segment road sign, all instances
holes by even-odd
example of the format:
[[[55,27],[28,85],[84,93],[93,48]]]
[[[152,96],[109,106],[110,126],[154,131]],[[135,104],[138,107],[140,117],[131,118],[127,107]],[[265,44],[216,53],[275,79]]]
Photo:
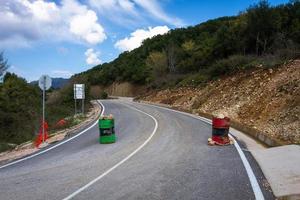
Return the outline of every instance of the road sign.
[[[43,113],[42,119],[43,119],[42,123],[45,123],[45,91],[49,89],[51,87],[52,83],[52,82],[51,78],[47,75],[42,75],[39,80],[39,86],[43,92],[43,98],[42,102],[43,110],[42,109]],[[45,129],[43,125],[42,132],[43,135],[42,140],[44,144],[45,141]]]
[[[74,84],[74,99],[85,99],[85,85],[83,84]]]
[[[77,114],[77,104],[76,100],[81,99],[82,101],[82,113],[84,113],[84,107],[85,91],[85,85],[83,84],[74,84],[74,93],[75,109],[75,114]]]
[[[52,83],[52,79],[47,75],[42,75],[39,80],[39,86],[41,89],[42,90],[47,90],[51,87]]]

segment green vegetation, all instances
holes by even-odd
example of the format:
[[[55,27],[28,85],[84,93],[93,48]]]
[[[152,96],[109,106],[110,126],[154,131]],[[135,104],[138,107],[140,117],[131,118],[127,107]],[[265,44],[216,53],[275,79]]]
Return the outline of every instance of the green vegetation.
[[[39,86],[27,83],[26,80],[14,74],[7,73],[4,78],[4,82],[0,86],[0,152],[11,149],[16,145],[34,139],[36,133],[38,133],[42,119],[42,93]],[[83,120],[82,115],[77,115],[73,118],[74,111],[73,88],[73,82],[68,84],[62,89],[60,91],[51,89],[46,92],[46,120],[49,125],[50,131],[74,125]],[[1,52],[0,57],[0,69],[3,74],[9,67]],[[68,123],[63,127],[58,127],[56,122],[65,118]],[[87,103],[86,108],[89,109],[89,100],[87,97],[86,101]],[[87,91],[89,91],[89,87],[87,87]]]
[[[108,97],[108,96],[107,92],[103,91],[100,93],[100,99],[107,99]]]
[[[172,30],[167,34],[158,36],[144,41],[142,46],[130,52],[125,52],[119,55],[117,59],[109,63],[104,63],[74,77],[83,78],[88,83],[92,85],[108,85],[114,82],[128,81],[137,84],[146,84],[155,88],[164,86],[185,85],[199,85],[223,75],[229,75],[244,70],[252,69],[260,66],[273,67],[282,63],[287,60],[299,57],[300,53],[300,4],[299,0],[295,0],[283,5],[272,7],[265,1],[261,1],[256,5],[249,7],[245,12],[241,12],[238,16],[228,17],[224,17],[208,21],[196,26]]]
[[[39,89],[36,87],[29,85],[24,79],[20,78],[13,74],[7,73],[4,79],[4,83],[0,87],[0,141],[10,143],[16,143],[18,144],[31,139],[33,135],[38,128],[41,110],[41,101]]]

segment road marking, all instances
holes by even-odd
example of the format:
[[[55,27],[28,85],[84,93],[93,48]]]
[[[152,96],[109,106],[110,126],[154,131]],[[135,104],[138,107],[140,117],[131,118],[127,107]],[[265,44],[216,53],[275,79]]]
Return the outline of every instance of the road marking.
[[[18,163],[32,158],[47,152],[51,150],[68,142],[78,137],[86,132],[95,126],[98,122],[98,120],[96,120],[96,122],[91,125],[91,126],[86,129],[82,131],[76,135],[64,141],[49,148],[39,152],[35,154],[33,154],[29,156],[12,162],[4,165],[2,166],[0,166],[0,169],[13,165]],[[101,115],[103,115],[103,114],[105,110],[105,109],[106,108],[102,107]],[[100,102],[101,106],[103,105]]]
[[[145,112],[135,108],[134,107],[123,104],[125,106],[129,107],[129,108],[137,111],[146,115],[150,117],[154,120],[155,124],[155,127],[149,138],[140,146],[134,151],[118,163],[103,173],[99,176],[94,179],[82,187],[77,190],[76,191],[65,198],[62,200],[69,200],[71,199],[80,193],[100,180],[111,172],[118,167],[128,160],[137,153],[145,146],[146,146],[155,134],[157,130],[158,126],[158,122],[155,117]],[[104,107],[104,106],[100,101],[99,103]]]
[[[238,143],[235,139],[231,134],[229,134],[230,138],[232,138],[234,141],[234,145],[237,150],[240,157],[245,168],[249,179],[251,184],[252,189],[257,200],[264,200],[264,198],[263,194],[252,169],[244,153],[241,149]],[[168,108],[163,107],[150,104],[142,103],[138,103],[141,104],[150,106],[167,110],[178,113],[183,114],[202,121],[211,125],[212,124],[211,120],[208,119],[203,117],[193,115],[189,113],[187,113],[180,111],[175,110]]]

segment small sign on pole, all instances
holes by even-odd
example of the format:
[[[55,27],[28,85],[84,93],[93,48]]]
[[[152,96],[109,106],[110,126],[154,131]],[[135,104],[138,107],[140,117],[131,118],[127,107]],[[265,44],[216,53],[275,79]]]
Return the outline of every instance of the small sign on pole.
[[[46,90],[50,89],[50,88],[52,84],[52,79],[47,75],[42,75],[39,80],[39,86],[41,89],[42,90]]]
[[[74,84],[74,99],[85,99],[85,93],[84,88],[85,90],[85,85],[83,84]]]
[[[42,75],[39,80],[39,83],[38,84],[40,88],[43,92],[43,118],[42,125],[43,131],[42,129],[43,139],[43,144],[45,140],[45,125],[44,127],[45,119],[45,91],[49,89],[50,89],[50,88],[52,84],[52,79],[47,75]]]
[[[75,115],[77,112],[77,104],[76,100],[82,100],[82,113],[84,113],[84,107],[85,91],[85,85],[83,84],[74,84],[74,92],[75,108]]]

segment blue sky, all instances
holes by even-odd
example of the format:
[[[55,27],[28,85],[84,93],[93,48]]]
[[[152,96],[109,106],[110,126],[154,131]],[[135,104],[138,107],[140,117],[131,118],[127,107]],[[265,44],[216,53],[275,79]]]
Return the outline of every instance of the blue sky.
[[[3,51],[11,66],[9,70],[25,78],[29,81],[36,80],[43,74],[47,74],[53,77],[69,77],[73,74],[86,70],[97,64],[111,61],[117,57],[121,52],[138,47],[143,39],[165,33],[170,29],[198,24],[207,20],[219,17],[236,15],[258,1],[250,0],[233,0],[229,1],[213,0],[208,1],[184,0],[54,0],[0,0],[0,51]],[[270,0],[270,5],[276,5],[288,2],[283,0]]]

